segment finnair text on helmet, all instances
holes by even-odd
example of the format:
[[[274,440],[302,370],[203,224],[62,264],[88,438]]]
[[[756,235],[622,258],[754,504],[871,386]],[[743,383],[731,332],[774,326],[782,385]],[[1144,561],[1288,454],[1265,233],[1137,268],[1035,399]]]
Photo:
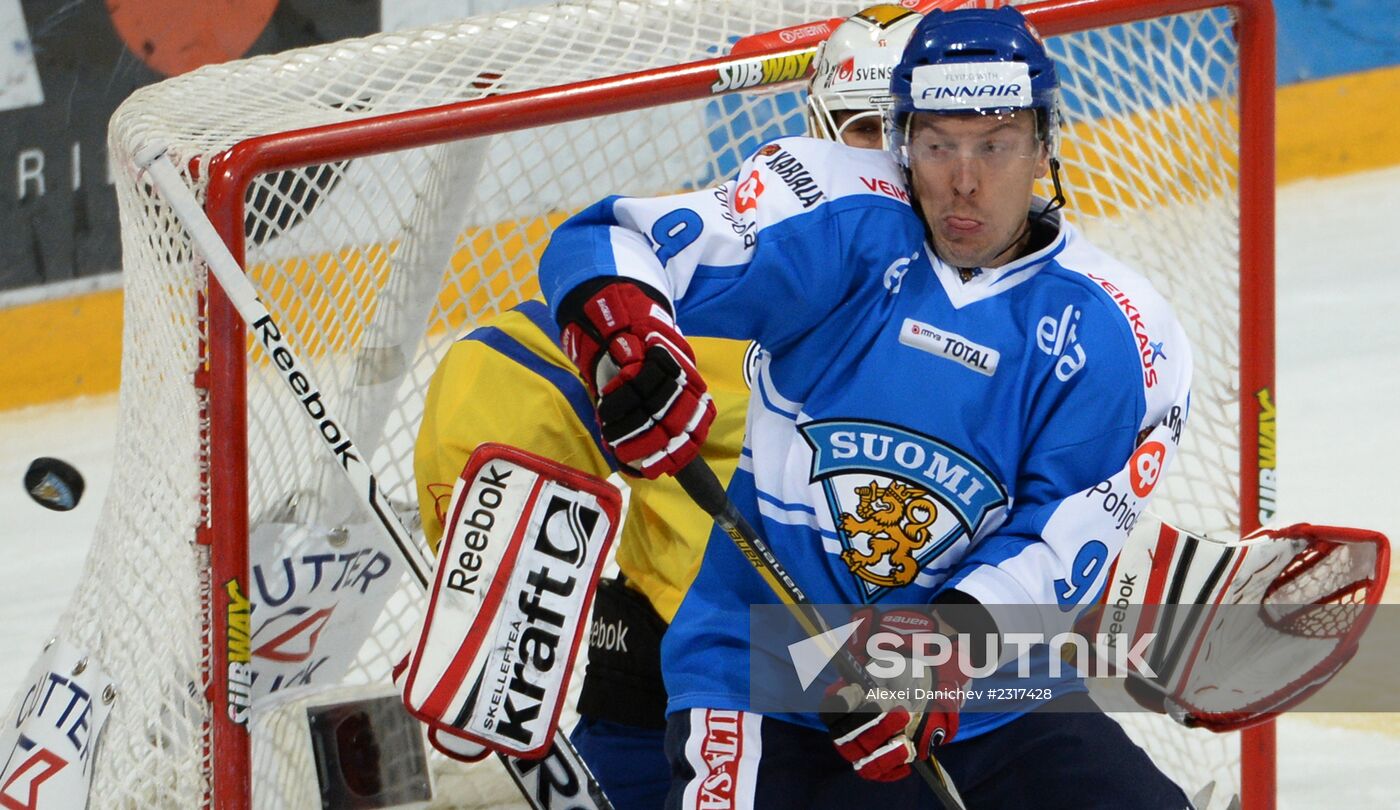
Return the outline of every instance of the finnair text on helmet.
[[[935,99],[1003,97],[1017,99],[1021,94],[1021,86],[1016,84],[1004,85],[990,84],[986,85],[959,85],[940,87],[925,88],[920,98],[927,99],[931,97]]]
[[[981,106],[1005,106],[1028,107],[1033,99],[1030,74],[1024,63],[990,63],[972,67],[954,64],[921,65],[915,68],[911,77],[910,94],[916,108],[932,110],[963,109],[981,101]]]

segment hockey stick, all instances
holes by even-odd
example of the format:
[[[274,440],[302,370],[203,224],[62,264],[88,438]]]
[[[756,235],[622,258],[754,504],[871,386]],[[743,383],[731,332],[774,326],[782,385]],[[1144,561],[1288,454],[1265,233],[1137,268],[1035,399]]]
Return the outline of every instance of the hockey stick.
[[[371,512],[394,543],[420,589],[426,590],[430,579],[431,564],[397,516],[365,460],[361,459],[343,426],[336,419],[310,374],[306,371],[237,261],[168,157],[165,145],[153,144],[135,153],[136,168],[146,172],[190,235],[225,294],[262,343],[299,404],[314,432],[326,440],[324,446],[344,473],[362,504]],[[559,810],[578,807],[611,810],[612,806],[566,735],[556,728],[551,749],[542,761],[524,761],[497,754],[529,804],[536,810]],[[316,414],[304,403],[319,402]],[[334,432],[322,429],[327,422],[338,428]]]
[[[811,601],[787,572],[768,545],[747,522],[729,498],[712,470],[702,458],[697,457],[674,476],[693,501],[712,517],[717,525],[725,532],[773,591],[789,609],[809,637],[819,638],[830,629]],[[913,767],[946,810],[966,810],[949,776],[935,758],[931,756],[926,760],[915,761]],[[862,664],[846,646],[842,645],[832,653],[841,676],[870,690],[876,686]]]

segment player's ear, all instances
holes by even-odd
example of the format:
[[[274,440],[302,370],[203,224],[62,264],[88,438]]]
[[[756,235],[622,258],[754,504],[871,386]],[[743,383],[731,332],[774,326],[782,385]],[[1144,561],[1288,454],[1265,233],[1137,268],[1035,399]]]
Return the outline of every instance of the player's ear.
[[[1049,148],[1044,140],[1038,140],[1038,154],[1036,162],[1035,178],[1046,178],[1050,172],[1049,162],[1050,158]]]

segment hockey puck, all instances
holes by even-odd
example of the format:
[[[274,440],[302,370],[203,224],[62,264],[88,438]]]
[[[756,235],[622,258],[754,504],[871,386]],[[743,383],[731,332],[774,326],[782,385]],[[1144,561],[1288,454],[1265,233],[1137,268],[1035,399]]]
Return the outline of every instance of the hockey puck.
[[[84,480],[80,473],[71,465],[59,459],[48,457],[41,457],[33,460],[25,474],[24,481],[25,489],[34,500],[42,506],[55,511],[68,511],[77,506],[84,491]]]

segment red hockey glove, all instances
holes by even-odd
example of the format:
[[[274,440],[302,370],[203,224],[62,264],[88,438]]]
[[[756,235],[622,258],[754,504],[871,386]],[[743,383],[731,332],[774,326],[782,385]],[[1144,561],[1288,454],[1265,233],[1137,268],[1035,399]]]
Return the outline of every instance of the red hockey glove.
[[[876,781],[897,781],[911,774],[911,763],[928,758],[934,746],[951,741],[957,733],[963,688],[967,679],[957,670],[957,650],[951,647],[947,663],[927,667],[922,677],[904,677],[898,684],[885,682],[879,685],[891,694],[883,700],[859,685],[839,680],[823,700],[821,715],[837,750],[861,777]],[[906,671],[918,674],[909,658],[913,634],[940,632],[936,619],[926,613],[905,609],[879,613],[869,607],[864,612],[869,617],[848,642],[857,658],[865,662],[868,640],[876,633],[893,634],[899,641],[877,640],[882,649],[900,652],[906,663]],[[907,706],[922,703],[922,710],[912,713]]]
[[[696,457],[715,417],[715,407],[696,368],[693,351],[679,331],[666,307],[636,284],[617,280],[588,294],[562,328],[561,343],[566,354],[579,369],[584,382],[596,403],[604,442],[622,465],[650,479],[675,473]]]

